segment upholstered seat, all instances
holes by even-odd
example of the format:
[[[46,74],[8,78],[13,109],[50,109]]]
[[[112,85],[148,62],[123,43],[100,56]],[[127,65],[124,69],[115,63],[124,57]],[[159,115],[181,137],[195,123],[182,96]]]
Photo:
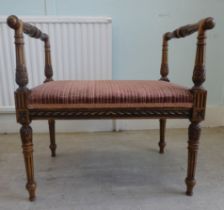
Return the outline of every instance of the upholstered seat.
[[[31,88],[30,107],[47,107],[63,105],[65,107],[73,107],[73,108],[81,106],[82,108],[89,107],[136,107],[179,107],[188,108],[192,107],[193,97],[189,89],[175,84],[162,81],[130,81],[110,80],[88,81],[81,81],[75,80],[73,81],[54,81],[45,83],[32,89]]]

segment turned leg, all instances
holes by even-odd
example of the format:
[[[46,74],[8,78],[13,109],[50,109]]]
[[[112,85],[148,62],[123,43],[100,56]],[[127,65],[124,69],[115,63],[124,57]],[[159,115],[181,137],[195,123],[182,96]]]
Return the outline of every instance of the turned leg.
[[[20,132],[21,138],[25,164],[27,178],[27,182],[26,187],[29,193],[29,197],[30,201],[36,200],[35,199],[35,194],[36,184],[34,178],[34,173],[33,156],[33,152],[32,133],[32,128],[27,124],[23,124],[20,130]]]
[[[55,120],[53,119],[49,119],[48,121],[49,125],[50,139],[50,144],[49,148],[51,149],[51,153],[52,157],[55,157],[56,155],[56,150],[57,146],[55,142]]]
[[[190,196],[193,195],[193,187],[194,187],[196,183],[195,176],[196,166],[198,149],[199,145],[199,141],[201,130],[199,123],[195,122],[192,122],[189,127],[188,133],[189,137],[188,146],[188,163],[187,176],[185,180],[187,187],[186,194]]]
[[[166,121],[166,119],[160,119],[160,140],[158,144],[159,145],[160,151],[159,151],[161,154],[164,153],[164,149],[166,145],[165,138]]]

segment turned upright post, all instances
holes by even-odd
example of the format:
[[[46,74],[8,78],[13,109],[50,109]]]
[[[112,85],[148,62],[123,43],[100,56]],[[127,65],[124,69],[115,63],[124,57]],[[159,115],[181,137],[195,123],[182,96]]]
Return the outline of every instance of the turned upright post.
[[[51,58],[50,42],[48,35],[47,36],[45,40],[44,39],[45,47],[45,76],[46,78],[44,82],[54,81],[53,80],[53,72]]]
[[[162,58],[160,72],[161,76],[160,80],[169,82],[168,76],[169,72],[168,59],[168,39],[169,41],[167,34],[168,33],[164,34],[162,44]]]
[[[33,154],[32,132],[32,128],[30,126],[31,121],[29,115],[29,111],[27,105],[28,98],[30,93],[30,91],[27,87],[28,82],[28,78],[25,60],[24,48],[23,29],[23,22],[15,16],[10,16],[7,20],[8,25],[15,30],[15,35],[16,57],[16,82],[19,86],[15,92],[15,96],[16,112],[17,120],[22,126],[20,132],[24,157],[25,165],[26,169],[27,181],[26,187],[29,193],[29,198],[32,202],[35,198],[35,193],[36,185],[34,177]]]
[[[185,180],[187,186],[186,195],[193,195],[193,188],[196,183],[195,178],[195,172],[197,159],[197,155],[200,135],[201,130],[200,125],[200,121],[204,120],[205,114],[206,102],[207,92],[202,85],[206,79],[205,64],[205,50],[206,42],[205,44],[206,36],[206,30],[212,29],[215,25],[213,18],[208,18],[204,19],[195,24],[187,25],[179,28],[171,32],[164,34],[163,39],[163,48],[161,70],[161,80],[165,81],[169,81],[168,76],[169,71],[168,64],[168,41],[174,38],[182,38],[192,34],[198,31],[198,35],[197,48],[196,54],[195,65],[192,78],[194,85],[191,90],[193,97],[193,104],[192,111],[190,119],[191,123],[188,130],[188,134],[189,138],[188,143],[188,163],[187,176]],[[163,122],[161,122],[161,126],[163,127]],[[162,147],[164,145],[163,142],[161,143]],[[163,152],[163,148],[161,148],[161,152]]]
[[[168,77],[169,72],[168,59],[168,43],[167,34],[164,34],[162,42],[162,56],[160,72],[161,77],[160,80],[163,81],[169,82],[170,81]],[[164,151],[166,144],[165,138],[166,126],[166,119],[161,119],[159,120],[160,132],[160,137],[158,145],[159,145],[159,153],[162,154],[164,153]]]
[[[26,187],[29,193],[29,198],[32,202],[35,198],[35,194],[36,184],[34,178],[33,152],[32,134],[31,121],[29,113],[28,104],[28,99],[31,91],[27,88],[28,80],[28,76],[26,66],[24,48],[24,43],[23,32],[33,38],[41,39],[44,43],[45,49],[45,75],[46,77],[45,82],[52,81],[53,73],[51,61],[50,49],[50,45],[49,38],[47,34],[41,32],[38,28],[27,23],[23,22],[15,16],[8,16],[7,23],[15,32],[15,37],[16,59],[16,82],[19,86],[15,92],[15,96],[16,112],[17,120],[22,126],[20,130],[21,138],[26,170],[27,178],[27,182]],[[51,140],[52,150],[56,149],[55,142],[53,145],[54,139],[51,131]],[[51,129],[53,130],[54,123],[51,119]]]
[[[193,95],[193,108],[192,115],[190,120],[191,122],[188,133],[189,137],[188,146],[188,165],[187,176],[185,180],[187,186],[186,195],[193,195],[193,188],[196,183],[195,176],[195,172],[197,160],[197,156],[199,144],[199,140],[201,131],[200,122],[204,120],[205,114],[207,91],[203,88],[202,84],[203,84],[206,78],[205,63],[206,30],[214,28],[214,23],[212,18],[208,18],[199,22],[198,33],[197,49],[196,54],[195,65],[192,78],[194,85],[191,90]]]

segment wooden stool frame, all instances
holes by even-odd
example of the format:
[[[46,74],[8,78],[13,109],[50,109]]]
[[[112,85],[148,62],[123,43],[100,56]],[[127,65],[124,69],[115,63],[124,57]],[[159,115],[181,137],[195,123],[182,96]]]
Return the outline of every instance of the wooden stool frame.
[[[28,101],[31,90],[27,88],[28,78],[25,60],[24,47],[24,42],[23,33],[27,34],[31,37],[40,39],[44,42],[45,52],[45,74],[46,78],[44,82],[51,82],[53,79],[53,74],[50,50],[50,44],[48,35],[42,32],[36,27],[24,22],[13,15],[8,17],[7,23],[15,32],[16,64],[16,81],[18,88],[15,92],[15,101],[17,121],[22,125],[20,132],[25,163],[27,179],[26,187],[29,193],[29,198],[32,202],[35,198],[36,183],[34,177],[33,150],[32,133],[31,122],[34,120],[48,120],[49,124],[50,138],[50,148],[53,156],[56,156],[55,129],[55,120],[62,119],[146,119],[159,119],[160,123],[160,142],[159,140],[160,153],[164,153],[165,144],[165,137],[166,119],[190,119],[190,124],[188,131],[188,159],[187,176],[185,180],[187,188],[186,195],[193,195],[193,187],[196,185],[195,174],[200,133],[201,133],[200,122],[204,120],[205,115],[207,91],[202,86],[205,80],[205,50],[206,30],[212,29],[215,25],[212,18],[208,18],[201,20],[197,23],[181,27],[171,32],[164,34],[163,39],[162,62],[160,72],[161,76],[160,80],[169,82],[168,75],[169,71],[168,64],[168,42],[174,38],[181,38],[189,35],[198,32],[198,36],[196,56],[192,79],[194,84],[191,90],[193,97],[193,108],[145,108],[139,109],[131,108],[127,109],[121,108],[113,108],[81,109],[67,109],[62,106],[56,109],[48,108],[50,109],[33,109],[29,107]]]

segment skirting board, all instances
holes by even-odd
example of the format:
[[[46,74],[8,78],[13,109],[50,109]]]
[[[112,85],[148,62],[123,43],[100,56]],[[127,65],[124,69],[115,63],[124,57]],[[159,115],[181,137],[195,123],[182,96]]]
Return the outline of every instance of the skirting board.
[[[56,132],[89,132],[110,131],[135,130],[158,129],[159,125],[158,120],[75,120],[67,121],[58,120],[56,123]],[[213,127],[224,126],[224,106],[208,106],[206,112],[206,118],[202,125],[204,127]],[[16,123],[15,117],[15,113],[9,110],[1,111],[0,114],[0,133],[16,133],[19,131],[20,125]],[[44,133],[48,132],[48,125],[47,121],[33,121],[32,124],[33,131],[39,133]],[[187,128],[189,124],[189,120],[167,120],[167,128]]]

